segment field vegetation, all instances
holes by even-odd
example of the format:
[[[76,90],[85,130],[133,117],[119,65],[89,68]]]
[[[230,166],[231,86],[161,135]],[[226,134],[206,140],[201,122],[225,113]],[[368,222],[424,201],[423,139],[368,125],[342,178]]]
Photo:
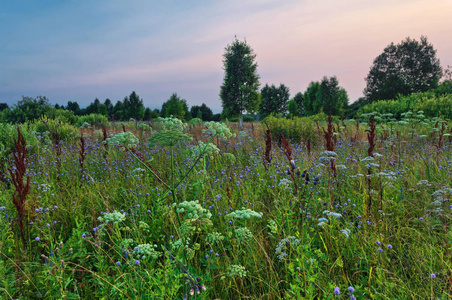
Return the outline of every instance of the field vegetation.
[[[109,123],[105,119],[94,121],[95,115],[77,122],[67,119],[43,118],[16,126],[0,122],[0,294],[3,299],[449,299],[452,295],[452,237],[450,227],[452,212],[452,135],[450,124],[440,117],[428,117],[421,111],[404,112],[397,116],[385,112],[364,114],[359,118],[346,120],[321,114],[309,117],[287,119],[270,116],[260,123],[246,123],[243,129],[232,123],[202,122],[198,118],[186,123],[172,117],[160,118],[150,122]]]

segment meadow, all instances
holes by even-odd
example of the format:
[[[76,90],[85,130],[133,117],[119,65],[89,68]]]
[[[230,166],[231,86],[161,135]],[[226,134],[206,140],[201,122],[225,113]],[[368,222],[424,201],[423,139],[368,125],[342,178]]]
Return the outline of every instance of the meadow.
[[[452,295],[452,234],[450,225],[452,213],[452,150],[451,129],[445,120],[427,119],[420,113],[403,115],[401,120],[392,120],[388,114],[375,117],[368,113],[359,120],[299,118],[288,120],[271,117],[261,123],[247,124],[241,131],[236,124],[193,121],[188,124],[171,117],[149,123],[119,123],[97,128],[84,124],[80,128],[44,120],[47,130],[38,131],[28,123],[18,127],[1,123],[0,242],[0,299],[450,299]]]

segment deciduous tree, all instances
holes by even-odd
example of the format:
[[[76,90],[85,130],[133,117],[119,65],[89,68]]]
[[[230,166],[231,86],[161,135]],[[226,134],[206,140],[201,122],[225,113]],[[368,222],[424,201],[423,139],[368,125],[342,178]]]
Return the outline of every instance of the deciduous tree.
[[[385,48],[383,52],[374,60],[368,75],[365,79],[367,84],[364,93],[369,102],[380,100],[394,99],[398,94],[407,95],[414,92],[421,92],[436,88],[442,75],[442,71],[439,60],[436,57],[436,51],[431,44],[427,41],[427,37],[421,36],[420,42],[408,37],[397,46],[392,43]]]
[[[239,116],[240,122],[240,126],[242,126],[243,113],[246,111],[250,113],[254,113],[258,110],[259,102],[258,91],[260,86],[259,79],[257,72],[257,64],[255,61],[256,55],[251,47],[244,41],[239,41],[236,37],[232,44],[227,46],[223,55],[224,71],[225,69],[223,84],[221,88],[220,96],[222,101],[223,114],[229,116]]]

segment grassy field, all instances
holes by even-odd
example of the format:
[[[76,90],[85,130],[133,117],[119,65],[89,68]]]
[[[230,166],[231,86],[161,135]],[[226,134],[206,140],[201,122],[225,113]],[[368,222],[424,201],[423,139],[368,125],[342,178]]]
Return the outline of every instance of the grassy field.
[[[358,124],[352,121],[339,124],[319,122],[306,140],[288,141],[260,124],[247,124],[243,132],[234,124],[207,123],[187,125],[172,118],[150,126],[132,123],[111,125],[103,131],[90,128],[79,129],[81,137],[61,141],[55,132],[40,135],[22,127],[23,139],[18,138],[12,154],[6,146],[2,160],[0,193],[0,299],[450,299],[452,295],[452,236],[450,223],[452,214],[452,160],[450,127],[435,120],[423,123],[399,122],[395,124]]]

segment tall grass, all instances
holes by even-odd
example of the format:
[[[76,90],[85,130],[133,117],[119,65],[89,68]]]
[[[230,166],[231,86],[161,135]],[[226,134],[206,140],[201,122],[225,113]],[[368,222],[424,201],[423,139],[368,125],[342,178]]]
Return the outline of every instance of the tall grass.
[[[80,129],[83,138],[59,141],[61,152],[57,158],[51,136],[47,135],[28,144],[28,133],[23,133],[28,145],[26,176],[30,177],[30,190],[24,201],[24,206],[32,208],[26,217],[17,214],[13,200],[17,192],[7,173],[0,185],[0,299],[242,299],[446,299],[452,296],[451,277],[451,238],[452,157],[447,125],[435,127],[435,121],[421,123],[379,123],[374,126],[373,148],[370,155],[365,132],[367,124],[354,122],[339,124],[319,122],[319,127],[308,120],[294,120],[300,127],[299,139],[289,139],[281,124],[274,127],[255,124],[232,136],[224,124],[209,123],[202,127],[179,125],[172,127],[165,122],[145,127],[134,124],[105,128],[113,137],[109,146],[105,148],[106,135],[89,128]],[[26,220],[26,249],[16,226],[21,219]],[[4,155],[6,167],[14,169],[12,155]],[[369,197],[380,200],[382,205],[367,206]],[[328,136],[329,148],[325,147],[323,128]],[[288,140],[272,135],[280,130]],[[277,139],[281,139],[282,147],[273,142]]]

